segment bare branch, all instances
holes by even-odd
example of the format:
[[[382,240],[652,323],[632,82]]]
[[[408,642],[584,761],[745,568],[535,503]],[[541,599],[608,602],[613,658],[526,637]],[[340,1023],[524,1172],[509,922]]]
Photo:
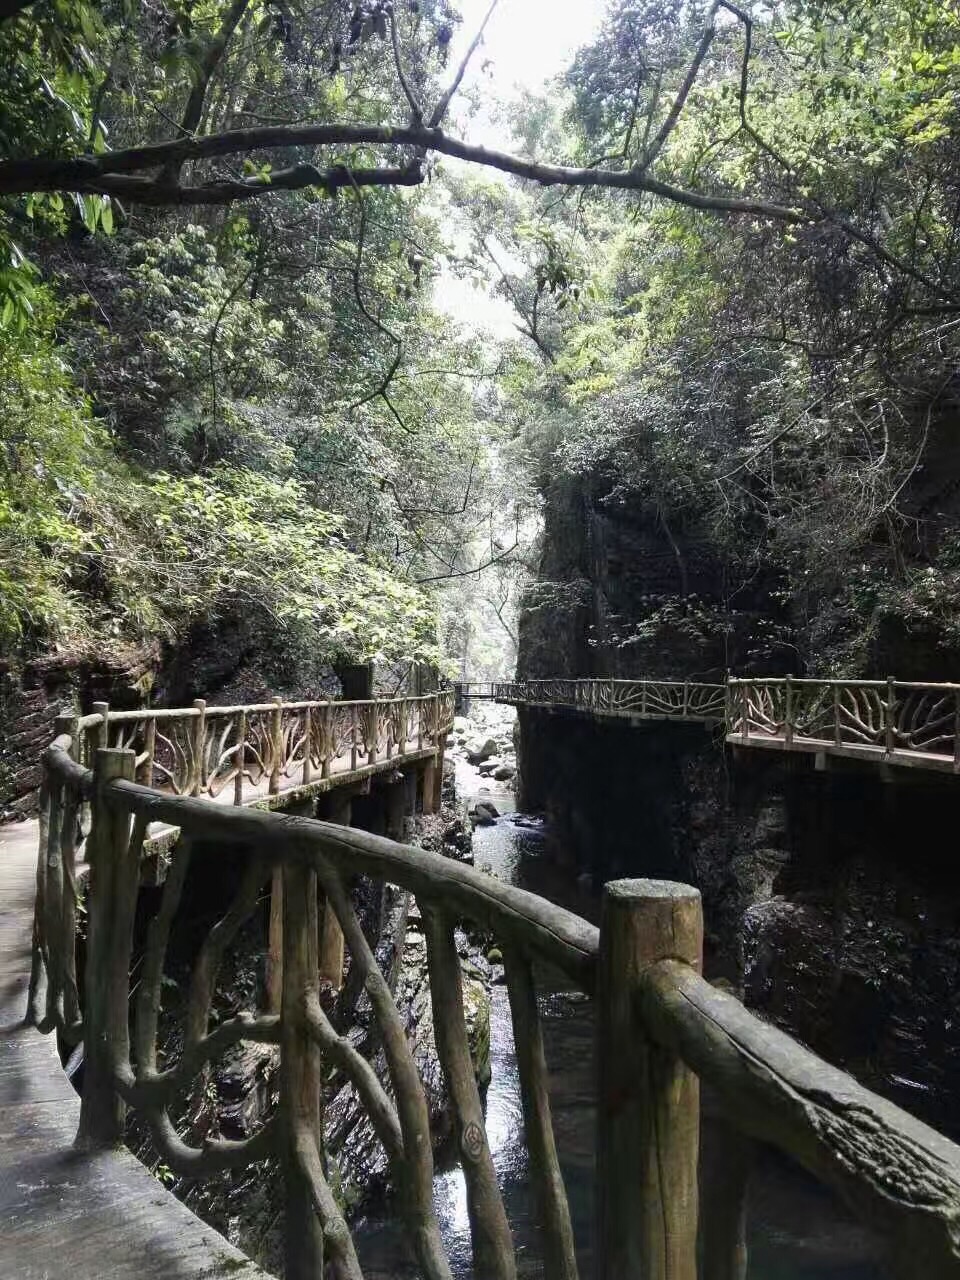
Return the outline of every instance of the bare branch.
[[[458,90],[470,62],[483,37],[487,25],[497,6],[498,0],[492,0],[484,18],[473,40],[467,50],[449,87],[435,108],[430,118],[429,124],[432,129],[440,125],[449,107],[450,102]]]
[[[440,575],[417,579],[417,585],[474,575],[495,564],[505,561],[520,546],[517,540],[513,545],[482,563],[467,569],[455,571]]]
[[[224,180],[196,187],[161,187],[145,179],[120,181],[119,177],[162,166],[171,161],[200,160],[289,147],[360,145],[421,148],[498,170],[545,186],[598,187],[649,193],[686,206],[719,213],[744,214],[792,223],[805,221],[804,211],[766,201],[695,192],[656,180],[637,168],[611,170],[544,164],[456,139],[433,127],[396,128],[382,125],[329,124],[300,126],[262,126],[66,159],[35,157],[0,162],[0,195],[46,190],[102,192],[154,204],[223,203],[276,189],[298,189],[309,186],[327,186],[330,190],[352,185],[415,185],[424,179],[417,160],[402,168],[354,170],[338,165],[325,172],[306,164],[271,175],[270,179]]]
[[[193,135],[200,126],[207,92],[213,76],[224,55],[228,43],[247,10],[250,0],[233,0],[219,30],[206,47],[200,63],[197,77],[189,95],[180,127],[184,135]],[[174,160],[167,165],[157,179],[160,184],[177,184],[181,164]]]
[[[714,20],[720,4],[715,4],[711,9],[698,47],[672,105],[658,132],[644,153],[641,168],[646,169],[655,161],[677,123],[715,36]]]
[[[400,83],[411,110],[411,122],[418,126],[423,124],[423,109],[407,78],[403,67],[395,11],[392,5],[388,8],[388,15],[395,65]]]

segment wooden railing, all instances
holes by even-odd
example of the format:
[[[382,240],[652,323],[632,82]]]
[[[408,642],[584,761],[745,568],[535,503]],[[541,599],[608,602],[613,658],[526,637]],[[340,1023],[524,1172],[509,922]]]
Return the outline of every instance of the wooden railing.
[[[496,684],[495,695],[498,701],[533,705],[570,707],[606,716],[647,719],[680,719],[697,722],[721,722],[725,716],[725,685],[687,681],[622,680],[610,679],[552,679],[503,682]]]
[[[845,757],[960,774],[960,684],[869,680],[787,678],[729,679],[721,685],[681,681],[574,679],[534,680],[497,683],[494,694],[499,702],[573,709],[605,717],[687,721],[722,724],[731,745]]]
[[[728,740],[749,746],[775,748],[887,761],[895,764],[960,773],[960,684],[903,682],[892,679],[881,681],[817,680],[786,677],[782,679],[729,680]]]
[[[92,772],[77,761],[78,735],[63,732],[45,754],[35,964],[49,979],[45,1008],[38,1007],[39,982],[32,984],[33,1018],[86,1043],[79,1146],[89,1148],[120,1142],[127,1106],[142,1114],[161,1158],[173,1171],[197,1178],[277,1155],[286,1181],[287,1280],[320,1280],[326,1265],[337,1280],[362,1280],[356,1250],[325,1170],[322,1102],[334,1082],[353,1086],[386,1153],[410,1249],[427,1280],[451,1280],[432,1195],[433,1162],[425,1096],[392,994],[354,910],[348,879],[360,874],[414,893],[424,919],[437,1048],[450,1096],[466,1185],[476,1275],[484,1280],[516,1280],[513,1242],[488,1144],[466,1033],[455,925],[464,918],[495,936],[505,958],[532,1182],[537,1193],[545,1268],[550,1280],[577,1280],[575,1245],[551,1120],[548,1075],[535,983],[537,969],[546,964],[597,1001],[597,1280],[695,1280],[698,1267],[699,1082],[715,1091],[729,1132],[723,1174],[703,1202],[704,1280],[742,1280],[745,1274],[744,1207],[754,1140],[780,1148],[835,1191],[885,1240],[894,1275],[935,1280],[960,1276],[960,1149],[769,1026],[700,977],[703,929],[698,891],[657,881],[620,881],[605,885],[600,928],[530,893],[438,855],[329,823],[165,793],[137,783],[135,751],[98,747]],[[171,1121],[171,1105],[209,1064],[243,1039],[276,1043],[280,1053],[280,1102],[274,1117],[245,1142],[210,1137],[201,1148],[185,1144]],[[221,858],[220,849],[243,861],[239,884],[196,954],[179,1059],[159,1063],[157,1033],[168,943],[192,859]],[[211,1026],[211,1003],[223,954],[277,872],[282,880],[283,944],[281,999],[276,1014],[241,1013]],[[322,1003],[317,968],[328,918],[346,938],[351,964],[340,996],[365,990],[376,1027],[365,1048],[342,1033],[341,1012]],[[134,997],[130,976],[144,831],[156,820],[180,829],[160,901],[148,923]],[[84,997],[78,994],[75,956],[77,863],[84,855],[91,869]],[[84,803],[91,806],[92,825],[84,847],[76,817]],[[385,1074],[374,1071],[371,1045],[382,1046]]]
[[[176,794],[228,799],[237,806],[258,798],[387,761],[420,750],[436,751],[447,733],[453,716],[453,690],[423,696],[343,702],[327,701],[275,702],[243,706],[211,706],[199,699],[188,708],[111,711],[106,703],[95,704],[94,712],[75,722],[79,737],[78,760],[90,765],[99,746],[133,750],[138,782]]]

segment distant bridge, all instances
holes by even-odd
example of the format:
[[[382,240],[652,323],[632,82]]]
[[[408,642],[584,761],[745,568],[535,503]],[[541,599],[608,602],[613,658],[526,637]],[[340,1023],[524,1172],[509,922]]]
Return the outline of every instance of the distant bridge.
[[[637,723],[648,720],[686,721],[722,727],[729,745],[813,754],[821,767],[830,756],[950,773],[960,773],[960,684],[870,680],[786,678],[730,678],[722,683],[703,683],[685,680],[554,679],[468,683],[456,686],[459,701],[484,698],[504,703],[569,711]]]

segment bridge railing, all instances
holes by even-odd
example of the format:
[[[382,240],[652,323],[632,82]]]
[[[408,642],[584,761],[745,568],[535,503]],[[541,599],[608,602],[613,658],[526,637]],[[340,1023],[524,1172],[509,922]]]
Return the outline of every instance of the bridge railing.
[[[882,680],[822,680],[785,677],[778,679],[730,679],[729,686],[728,734],[731,741],[751,746],[766,746],[887,760],[895,763],[960,772],[960,685]]]
[[[726,694],[724,684],[688,681],[597,679],[553,679],[549,680],[528,680],[497,683],[495,693],[499,701],[548,706],[569,706],[603,715],[655,719],[675,718],[701,722],[720,722],[724,719]]]
[[[355,770],[417,750],[436,750],[448,730],[453,716],[453,690],[423,696],[353,701],[282,701],[240,706],[214,706],[199,698],[189,708],[112,711],[106,703],[96,703],[93,713],[78,720],[80,762],[90,765],[99,747],[127,748],[135,753],[137,781],[179,795],[230,796],[237,807],[252,795],[275,794],[291,786],[309,784],[343,770]]]
[[[495,937],[505,958],[532,1183],[537,1195],[546,1273],[553,1280],[577,1280],[578,1258],[554,1134],[536,978],[545,965],[591,996],[597,1005],[597,1280],[694,1280],[698,1265],[699,1082],[708,1085],[720,1101],[727,1134],[719,1180],[707,1190],[702,1213],[704,1280],[742,1280],[746,1270],[745,1205],[754,1141],[782,1149],[837,1193],[885,1242],[895,1276],[960,1277],[960,1149],[765,1023],[700,977],[703,928],[699,893],[685,886],[653,881],[618,881],[605,886],[600,928],[530,893],[438,855],[329,823],[161,792],[136,783],[136,754],[128,749],[97,748],[92,772],[76,761],[77,735],[62,732],[46,754],[38,875],[38,962],[49,974],[45,1021],[83,1037],[86,1050],[79,1146],[92,1148],[119,1143],[128,1106],[142,1115],[161,1159],[175,1172],[197,1179],[276,1156],[286,1179],[287,1277],[318,1279],[327,1263],[338,1280],[362,1280],[355,1249],[328,1175],[322,1107],[333,1091],[348,1087],[359,1099],[386,1154],[410,1250],[427,1280],[451,1280],[432,1195],[433,1159],[424,1091],[390,987],[358,919],[349,885],[358,874],[416,895],[426,939],[436,1045],[448,1089],[465,1180],[476,1274],[494,1280],[516,1280],[516,1255],[491,1155],[464,1021],[462,977],[454,929],[466,919]],[[217,1137],[216,1116],[201,1147],[183,1141],[172,1118],[176,1104],[219,1056],[244,1040],[276,1044],[279,1051],[279,1106],[259,1132],[240,1142]],[[280,997],[275,1011],[211,1016],[221,961],[268,885],[279,886],[283,931]],[[180,1056],[161,1062],[157,1041],[169,941],[193,861],[215,859],[223,894],[219,917],[197,949],[185,998]],[[143,835],[153,820],[177,827],[180,834],[131,979]],[[76,866],[83,855],[91,867],[84,999],[78,995],[75,958]],[[318,978],[327,927],[339,928],[350,952],[349,968],[334,975],[335,1004]],[[345,1035],[361,991],[368,1002],[373,1026],[364,1040]],[[91,805],[92,825],[83,848],[76,818],[83,803]]]
[[[500,702],[577,709],[597,715],[635,719],[680,720],[724,724],[728,741],[736,745],[811,752],[878,760],[896,764],[960,773],[960,685],[948,683],[794,678],[789,676],[778,678],[729,678],[724,684],[675,681],[592,679],[528,680],[496,683],[495,696]]]

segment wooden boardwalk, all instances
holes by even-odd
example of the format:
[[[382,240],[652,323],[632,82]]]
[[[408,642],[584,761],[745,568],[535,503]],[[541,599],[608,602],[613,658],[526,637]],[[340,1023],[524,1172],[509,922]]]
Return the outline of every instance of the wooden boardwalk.
[[[24,1025],[30,969],[39,823],[28,821],[0,828],[0,1280],[44,1280],[136,1277],[141,1280],[197,1280],[222,1276],[267,1277],[266,1273],[180,1203],[126,1149],[83,1155],[73,1147],[81,1103],[62,1067],[54,1037]],[[341,785],[363,783],[377,775],[434,758],[434,749],[413,738],[395,748],[392,756],[352,768],[349,756],[330,761],[329,776],[303,784],[302,775],[279,777],[280,792],[271,794],[268,777],[243,787],[243,807],[285,808]],[[159,852],[174,842],[178,829],[162,824],[151,824],[144,852]],[[223,806],[235,803],[232,787],[208,798]]]
[[[62,1069],[54,1038],[23,1025],[29,972],[37,850],[37,823],[27,822],[0,828],[0,1276],[5,1280],[109,1280],[136,1276],[140,1280],[195,1280],[218,1277],[266,1277],[266,1273],[183,1206],[126,1150],[81,1154],[72,1148],[80,1111],[79,1099]]]

